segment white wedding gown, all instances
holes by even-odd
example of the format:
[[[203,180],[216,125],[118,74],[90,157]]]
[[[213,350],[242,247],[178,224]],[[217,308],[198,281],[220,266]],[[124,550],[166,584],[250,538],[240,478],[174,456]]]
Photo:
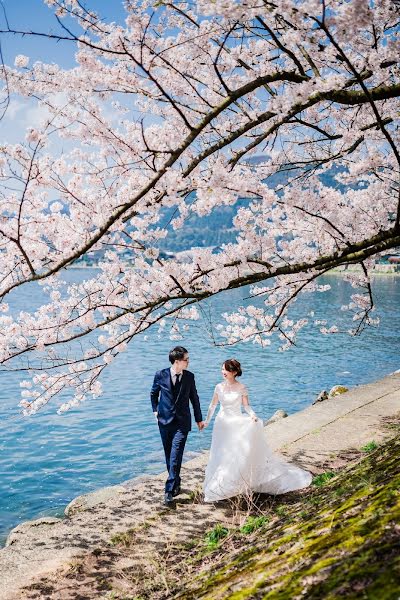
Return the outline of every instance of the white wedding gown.
[[[247,391],[244,385],[240,384],[236,391],[227,391],[225,383],[220,383],[214,388],[221,406],[215,421],[212,437],[209,460],[206,469],[205,479],[203,488],[205,502],[217,501],[253,491],[263,493],[274,494],[280,494],[306,487],[311,483],[312,475],[307,471],[288,463],[276,455],[268,445],[265,431],[261,420],[254,421],[251,416],[242,413],[242,396],[247,396]]]

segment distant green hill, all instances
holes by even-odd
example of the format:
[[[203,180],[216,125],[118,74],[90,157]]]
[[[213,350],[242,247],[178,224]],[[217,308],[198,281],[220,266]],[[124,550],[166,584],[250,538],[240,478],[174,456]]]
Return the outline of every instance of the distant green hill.
[[[163,251],[172,252],[179,252],[191,247],[217,247],[223,244],[235,242],[237,233],[233,226],[233,220],[239,207],[248,205],[252,200],[247,198],[240,198],[234,206],[221,206],[214,209],[209,215],[202,217],[193,214],[186,219],[183,229],[175,230],[169,225],[168,229],[169,233],[166,239],[160,241],[159,247]],[[320,179],[325,185],[341,189],[345,189],[333,179],[337,169],[333,169],[329,172],[321,174]],[[276,174],[268,179],[269,187],[274,188],[287,182],[289,173],[283,172]],[[164,227],[171,220],[176,209],[165,211],[162,221],[157,225]],[[255,164],[265,161],[265,157],[255,156],[251,162]],[[294,176],[295,172],[291,171],[290,176]]]

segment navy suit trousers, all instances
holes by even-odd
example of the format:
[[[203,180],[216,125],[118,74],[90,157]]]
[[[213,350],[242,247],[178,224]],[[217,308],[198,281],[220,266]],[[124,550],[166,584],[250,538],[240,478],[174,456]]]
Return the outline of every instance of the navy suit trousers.
[[[165,486],[165,492],[167,493],[172,492],[181,484],[180,473],[182,461],[186,440],[188,435],[188,431],[180,429],[175,420],[165,426],[159,422],[159,428],[165,454],[168,476]]]

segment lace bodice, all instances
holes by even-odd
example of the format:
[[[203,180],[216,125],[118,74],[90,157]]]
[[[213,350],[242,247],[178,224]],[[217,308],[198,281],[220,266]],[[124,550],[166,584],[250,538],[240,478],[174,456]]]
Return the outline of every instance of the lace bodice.
[[[243,384],[239,384],[236,389],[229,389],[226,383],[222,382],[216,386],[215,392],[217,393],[220,404],[220,410],[225,414],[233,414],[237,415],[241,414],[242,398],[244,395],[248,396],[247,388]]]

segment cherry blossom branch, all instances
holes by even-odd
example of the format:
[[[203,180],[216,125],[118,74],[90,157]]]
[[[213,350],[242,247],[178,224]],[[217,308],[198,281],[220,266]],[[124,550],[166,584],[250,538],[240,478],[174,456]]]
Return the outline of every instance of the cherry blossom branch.
[[[29,67],[29,58],[18,54],[14,67],[3,65],[2,73],[6,95],[40,103],[46,123],[31,124],[25,142],[0,147],[0,362],[6,369],[29,365],[39,376],[25,391],[26,410],[32,413],[62,389],[71,390],[78,405],[87,394],[99,395],[101,371],[136,337],[152,326],[178,340],[183,322],[197,318],[201,301],[227,290],[252,285],[249,297],[257,297],[257,306],[241,307],[227,318],[220,335],[226,344],[252,338],[265,347],[275,335],[285,348],[294,343],[307,318],[290,319],[291,305],[301,293],[325,291],[318,278],[332,268],[359,263],[363,275],[351,275],[353,285],[363,291],[352,295],[348,309],[358,322],[353,334],[376,322],[369,276],[377,256],[400,245],[398,119],[397,99],[400,95],[397,49],[396,11],[386,5],[332,1],[327,10],[323,1],[315,5],[287,0],[258,3],[192,1],[186,5],[165,2],[152,9],[136,0],[128,1],[124,24],[109,24],[80,3],[58,0],[52,2],[60,29],[58,33],[19,32],[75,44],[77,66],[71,70],[36,62]],[[194,221],[197,227],[209,226],[221,207],[233,218],[228,243],[219,243],[218,251],[188,246],[181,256],[185,231]],[[50,299],[35,312],[16,315],[7,312],[7,294],[29,282],[41,283]],[[69,285],[62,282],[63,272],[81,258],[96,256],[97,272],[82,271],[83,281]],[[16,34],[20,30],[5,24],[1,30]],[[64,14],[76,21],[74,26],[63,20]]]

